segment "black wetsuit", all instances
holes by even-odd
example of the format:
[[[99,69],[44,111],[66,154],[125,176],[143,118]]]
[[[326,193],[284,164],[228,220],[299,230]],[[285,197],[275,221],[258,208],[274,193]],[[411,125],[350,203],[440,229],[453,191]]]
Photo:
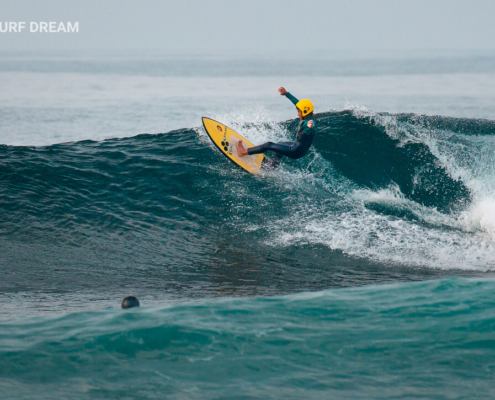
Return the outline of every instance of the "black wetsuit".
[[[249,148],[248,149],[248,155],[263,153],[269,151],[273,151],[275,154],[271,163],[272,167],[276,167],[279,163],[282,156],[286,156],[293,159],[297,159],[303,157],[307,152],[311,146],[315,132],[316,122],[314,116],[310,115],[305,119],[300,122],[296,137],[296,141],[290,142],[283,142],[279,143],[267,142],[261,145]],[[289,93],[285,94],[295,105],[300,101]],[[310,128],[306,125],[312,120],[314,127]]]

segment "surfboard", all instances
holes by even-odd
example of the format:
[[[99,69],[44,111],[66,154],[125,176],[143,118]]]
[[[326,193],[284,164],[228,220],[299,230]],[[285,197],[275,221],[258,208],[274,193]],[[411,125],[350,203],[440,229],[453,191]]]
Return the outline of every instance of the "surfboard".
[[[204,127],[208,135],[217,148],[230,160],[245,170],[253,174],[259,173],[261,169],[261,166],[265,159],[268,161],[268,158],[263,154],[251,155],[247,155],[241,158],[237,153],[237,142],[242,139],[244,147],[254,147],[254,145],[235,131],[221,123],[209,118],[203,117],[202,119]]]

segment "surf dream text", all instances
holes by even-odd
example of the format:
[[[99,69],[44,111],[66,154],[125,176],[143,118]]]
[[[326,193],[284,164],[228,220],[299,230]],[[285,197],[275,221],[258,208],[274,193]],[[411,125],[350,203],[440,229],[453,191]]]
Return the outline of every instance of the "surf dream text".
[[[58,33],[62,32],[67,33],[79,33],[79,22],[42,22],[44,21],[36,22],[29,22],[28,26],[26,21],[22,21],[18,22],[0,22],[0,33],[20,33],[24,31],[29,26],[29,33]]]

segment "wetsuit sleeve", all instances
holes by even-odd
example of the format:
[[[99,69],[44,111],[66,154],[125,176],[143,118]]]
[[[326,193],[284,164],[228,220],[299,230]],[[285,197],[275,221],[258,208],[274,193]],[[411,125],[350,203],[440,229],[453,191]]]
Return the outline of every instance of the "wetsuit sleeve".
[[[300,101],[292,95],[288,92],[287,91],[286,97],[295,105]]]

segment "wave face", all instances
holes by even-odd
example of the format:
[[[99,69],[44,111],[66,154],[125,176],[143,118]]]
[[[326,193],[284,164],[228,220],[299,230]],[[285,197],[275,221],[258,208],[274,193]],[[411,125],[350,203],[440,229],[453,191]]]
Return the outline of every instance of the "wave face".
[[[465,271],[469,274],[493,271],[495,264],[495,122],[484,120],[469,120],[401,114],[376,114],[359,109],[318,114],[318,131],[312,151],[303,159],[285,162],[279,170],[252,177],[225,160],[212,145],[202,129],[184,129],[156,135],[143,134],[132,138],[59,144],[45,147],[0,146],[0,216],[3,293],[41,292],[55,296],[61,293],[88,293],[89,298],[119,298],[126,287],[143,296],[185,298],[224,295],[274,294],[385,281],[415,280]],[[272,123],[249,123],[240,118],[224,116],[222,120],[254,142],[290,139],[298,122]]]
[[[449,278],[432,281],[332,290],[287,296],[212,300],[179,304],[168,307],[76,313],[49,318],[30,318],[0,322],[0,393],[3,398],[154,398],[207,399],[230,398],[234,399],[367,398],[461,398],[480,399],[491,398],[493,391],[495,304],[493,297],[495,286],[494,280]]]

